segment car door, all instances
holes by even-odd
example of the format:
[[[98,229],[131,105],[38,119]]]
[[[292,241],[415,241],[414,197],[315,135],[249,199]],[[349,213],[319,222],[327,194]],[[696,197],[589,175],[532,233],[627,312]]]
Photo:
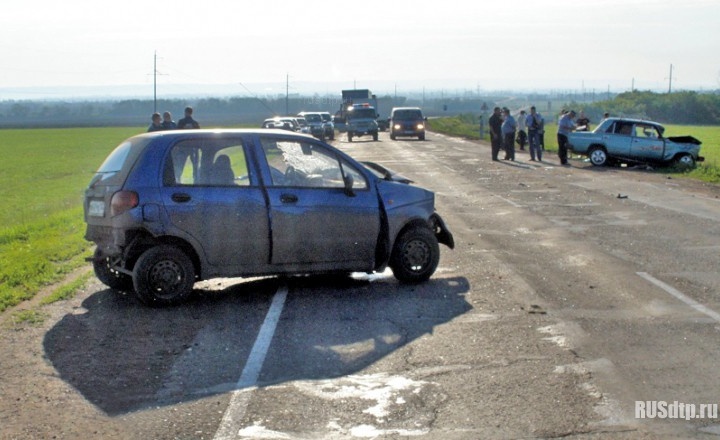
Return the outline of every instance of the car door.
[[[265,179],[270,208],[272,247],[271,263],[279,265],[298,265],[316,269],[339,270],[371,270],[374,263],[376,245],[380,229],[379,201],[374,187],[357,167],[341,157],[336,151],[312,140],[277,137],[267,135],[259,138],[269,174]],[[346,188],[346,182],[351,182],[351,189]]]
[[[254,170],[250,166],[242,139],[237,137],[231,139],[210,136],[205,138],[195,138],[178,142],[170,150],[166,161],[162,189],[162,200],[171,224],[174,229],[173,233],[193,243],[211,265],[228,267],[227,273],[236,272],[241,267],[248,271],[269,263],[269,222],[266,201]]]
[[[616,121],[610,128],[609,132],[606,136],[606,150],[610,156],[623,157],[628,157],[630,154],[633,129],[634,123],[627,121]]]
[[[661,134],[655,125],[643,123],[639,123],[635,125],[631,147],[631,156],[640,160],[657,161],[662,160],[664,151],[664,143]]]

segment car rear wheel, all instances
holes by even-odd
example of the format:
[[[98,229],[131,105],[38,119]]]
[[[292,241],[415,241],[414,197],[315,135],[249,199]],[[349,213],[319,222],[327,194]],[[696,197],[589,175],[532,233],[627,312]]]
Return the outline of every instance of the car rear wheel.
[[[694,158],[689,154],[683,154],[675,159],[675,163],[676,167],[685,169],[694,168],[696,164]]]
[[[137,261],[133,273],[133,282],[135,289],[141,301],[148,305],[155,306],[165,306],[177,304],[183,301],[191,294],[195,279],[195,273],[192,261],[184,252],[175,246],[159,245],[146,250]]]
[[[416,227],[407,230],[400,235],[396,241],[389,264],[396,278],[402,282],[415,283],[425,281],[430,278],[435,271],[439,262],[439,244],[432,230],[424,227]]]
[[[97,278],[104,284],[113,289],[121,291],[129,291],[133,289],[133,281],[131,276],[112,269],[112,262],[111,258],[102,254],[100,249],[96,249],[92,261],[94,272]]]
[[[606,151],[601,147],[592,147],[589,152],[588,156],[592,165],[597,166],[602,166],[606,165],[608,161],[608,157]]]

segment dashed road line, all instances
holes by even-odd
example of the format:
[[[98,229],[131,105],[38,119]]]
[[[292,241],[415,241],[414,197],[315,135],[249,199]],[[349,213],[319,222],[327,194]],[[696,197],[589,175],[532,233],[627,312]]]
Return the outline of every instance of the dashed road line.
[[[661,288],[671,295],[675,297],[697,311],[710,317],[715,321],[720,323],[720,314],[687,296],[671,286],[653,277],[649,274],[645,272],[637,272],[638,275],[655,285]]]
[[[276,328],[288,293],[287,286],[281,286],[275,294],[268,312],[263,323],[235,389],[232,394],[229,404],[213,439],[218,440],[228,440],[235,439],[241,427],[242,420],[249,404],[252,392],[255,387]]]

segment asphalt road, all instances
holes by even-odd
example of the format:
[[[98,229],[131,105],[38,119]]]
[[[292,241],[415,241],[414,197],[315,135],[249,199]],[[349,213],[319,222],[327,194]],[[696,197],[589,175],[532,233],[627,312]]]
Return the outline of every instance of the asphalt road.
[[[455,235],[456,250],[442,248],[440,267],[431,281],[417,286],[399,285],[391,274],[246,280],[215,280],[198,284],[196,297],[188,305],[162,310],[144,308],[134,297],[108,290],[95,281],[77,298],[44,308],[47,318],[40,328],[4,323],[0,398],[0,438],[235,439],[349,439],[624,438],[717,438],[720,434],[717,336],[720,331],[720,188],[636,170],[592,167],[578,158],[565,168],[549,155],[539,164],[520,151],[515,162],[490,162],[490,146],[429,133],[426,141],[390,140],[385,132],[378,142],[340,138],[334,143],[358,159],[380,162],[436,192],[436,207]]]

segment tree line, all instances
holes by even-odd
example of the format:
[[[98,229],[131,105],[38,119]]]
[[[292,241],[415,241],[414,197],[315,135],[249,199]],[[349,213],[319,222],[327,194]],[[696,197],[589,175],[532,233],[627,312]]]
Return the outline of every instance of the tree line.
[[[609,100],[587,103],[569,103],[568,108],[582,109],[593,121],[599,121],[606,111],[612,116],[618,116],[647,119],[667,124],[704,125],[720,125],[720,93],[702,93],[691,91],[686,91],[670,93],[658,93],[647,91],[633,91],[620,94]]]
[[[220,126],[258,125],[266,118],[279,115],[294,115],[301,111],[328,111],[335,114],[342,102],[339,92],[337,97],[316,95],[310,96],[241,97],[149,100],[136,99],[84,101],[0,101],[0,127],[124,126],[147,126],[154,111],[169,111],[179,120],[185,106],[190,105],[195,109],[195,116],[203,127]],[[378,96],[378,110],[381,118],[388,117],[391,108],[397,106],[420,106],[428,116],[471,115],[477,119],[500,103],[516,111],[537,103],[546,119],[561,111],[558,102],[565,102],[564,107],[583,111],[596,123],[607,111],[613,116],[635,117],[654,120],[662,123],[714,125],[720,124],[720,94],[685,91],[670,93],[658,93],[646,91],[634,91],[619,94],[602,101],[576,99],[576,95],[531,93],[524,95],[506,92],[480,96],[472,92],[462,96]]]

